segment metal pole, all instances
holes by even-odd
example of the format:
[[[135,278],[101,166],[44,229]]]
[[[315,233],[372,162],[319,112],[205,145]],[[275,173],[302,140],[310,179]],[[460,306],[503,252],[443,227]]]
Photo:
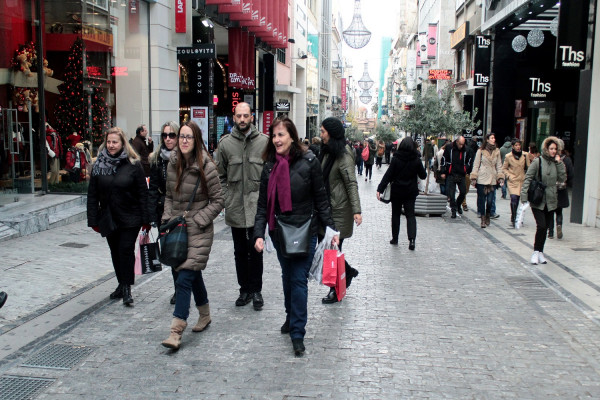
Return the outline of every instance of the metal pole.
[[[29,150],[30,158],[30,172],[31,194],[35,193],[35,173],[34,150],[33,140],[32,127],[32,117],[31,102],[28,101],[28,108],[29,110],[28,115],[29,137],[29,144],[30,152]]]
[[[149,112],[149,116],[148,129],[151,138],[153,130],[152,126],[152,83],[151,74],[152,76],[151,70],[152,71],[151,55],[150,20],[150,3],[148,3],[147,8],[148,42],[148,90]]]
[[[48,189],[47,172],[47,152],[45,144],[46,136],[45,121],[46,123],[45,108],[44,73],[44,69],[43,62],[44,58],[43,43],[43,34],[41,22],[42,8],[41,1],[36,1],[36,19],[34,22],[36,28],[37,44],[37,61],[38,93],[39,115],[39,129],[40,139],[39,143],[40,147],[40,158],[42,193],[43,194],[47,193]]]

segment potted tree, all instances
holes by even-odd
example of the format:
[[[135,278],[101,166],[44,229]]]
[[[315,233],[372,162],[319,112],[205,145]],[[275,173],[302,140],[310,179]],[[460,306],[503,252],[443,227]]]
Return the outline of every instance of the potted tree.
[[[414,106],[409,110],[403,110],[398,118],[394,118],[394,125],[400,129],[414,136],[418,140],[425,141],[428,135],[438,137],[442,135],[449,137],[460,134],[464,130],[474,130],[480,123],[473,120],[473,115],[469,112],[455,110],[453,106],[454,90],[452,86],[448,85],[438,93],[435,86],[428,86],[424,92],[417,91],[414,96]],[[440,215],[446,212],[446,196],[439,194],[429,194],[430,164],[426,162],[427,175],[424,192],[420,193],[415,204],[415,212],[419,214]]]

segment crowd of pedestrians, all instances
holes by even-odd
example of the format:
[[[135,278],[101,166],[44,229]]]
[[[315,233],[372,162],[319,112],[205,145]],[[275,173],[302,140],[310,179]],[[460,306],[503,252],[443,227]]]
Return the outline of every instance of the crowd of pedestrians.
[[[234,306],[242,307],[252,302],[255,311],[263,309],[263,251],[272,243],[281,268],[285,316],[280,333],[290,335],[294,354],[303,355],[308,313],[308,278],[317,243],[323,242],[327,227],[337,232],[327,245],[342,250],[343,243],[363,221],[357,178],[364,173],[365,181],[372,180],[373,165],[381,168],[384,158],[390,163],[375,192],[377,199],[391,203],[391,245],[398,245],[401,214],[406,215],[408,250],[415,250],[417,231],[415,204],[419,192],[418,181],[427,178],[426,168],[432,168],[441,193],[448,198],[452,219],[468,210],[465,199],[469,185],[477,189],[477,211],[481,218],[481,228],[486,228],[495,214],[495,193],[501,187],[510,196],[511,212],[510,227],[515,228],[518,206],[528,201],[528,189],[537,179],[545,186],[543,200],[531,206],[537,224],[531,263],[546,263],[543,251],[546,238],[553,238],[555,216],[557,237],[562,238],[562,209],[569,206],[567,189],[573,180],[573,164],[560,139],[550,136],[542,143],[542,154],[534,158],[535,144],[530,144],[526,153],[520,140],[512,139],[497,148],[495,133],[487,134],[480,146],[461,137],[437,144],[435,138],[428,140],[421,154],[413,138],[406,137],[393,145],[368,139],[353,145],[346,140],[344,124],[338,119],[330,117],[322,120],[319,137],[303,143],[293,121],[286,117],[275,118],[267,135],[257,131],[249,103],[239,103],[234,110],[232,132],[221,138],[214,160],[206,147],[201,130],[194,122],[185,122],[181,127],[173,120],[162,125],[159,144],[156,151],[144,125],[138,126],[135,139],[128,143],[124,130],[117,127],[108,130],[91,169],[87,208],[89,226],[106,238],[118,283],[110,298],[121,299],[126,306],[133,306],[135,247],[140,230],[149,232],[152,226],[160,229],[176,219],[184,220],[188,235],[185,261],[171,268],[174,290],[169,302],[174,305],[169,335],[161,345],[176,350],[180,348],[189,315],[192,296],[199,316],[192,332],[203,332],[211,323],[209,300],[202,272],[207,267],[214,236],[213,220],[225,210],[225,222],[231,229],[235,265],[239,292]],[[359,273],[345,257],[346,289]],[[339,301],[336,287],[331,287],[321,303],[329,304]],[[295,234],[293,242],[285,239]]]

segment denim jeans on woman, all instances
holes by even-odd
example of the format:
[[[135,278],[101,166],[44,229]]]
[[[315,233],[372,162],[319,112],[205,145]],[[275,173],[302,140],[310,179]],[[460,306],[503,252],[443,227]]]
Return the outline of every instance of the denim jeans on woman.
[[[482,216],[486,214],[491,214],[492,210],[492,202],[495,195],[495,190],[490,190],[490,192],[485,195],[485,188],[489,185],[476,184],[477,192],[477,208],[479,213],[480,211]]]
[[[317,236],[312,236],[310,243],[310,251],[308,257],[296,258],[285,258],[281,253],[280,247],[277,241],[273,241],[282,270],[282,277],[284,296],[284,302],[286,314],[286,319],[289,318],[290,324],[290,335],[291,339],[303,339],[305,334],[305,328],[307,321],[308,276],[315,250],[317,240]]]
[[[176,284],[176,302],[173,316],[186,321],[189,315],[191,295],[193,293],[196,306],[201,306],[208,303],[207,291],[203,279],[201,271],[194,271],[186,269],[181,269],[178,273]]]

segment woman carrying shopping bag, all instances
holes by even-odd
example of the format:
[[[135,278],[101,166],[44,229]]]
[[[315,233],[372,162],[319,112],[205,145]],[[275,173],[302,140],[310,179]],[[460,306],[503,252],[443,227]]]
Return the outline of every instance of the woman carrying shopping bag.
[[[111,299],[121,298],[126,306],[133,304],[133,298],[131,294],[131,286],[134,282],[135,245],[141,226],[146,232],[150,230],[150,217],[147,212],[148,192],[143,169],[138,156],[128,142],[121,128],[115,127],[108,130],[103,143],[99,149],[99,154],[92,168],[92,172],[87,194],[87,217],[89,226],[106,238],[110,249],[113,265],[118,282],[118,287],[109,295]]]
[[[522,151],[522,142],[517,139],[513,139],[511,143],[512,145],[512,151],[506,155],[502,170],[507,180],[507,185],[511,202],[511,217],[510,228],[515,228],[516,217],[519,204],[521,190],[526,172],[530,164],[529,162],[528,153]]]
[[[298,356],[305,352],[304,340],[307,317],[308,275],[314,254],[319,225],[334,228],[334,224],[325,189],[320,165],[314,154],[306,149],[301,143],[294,123],[288,117],[276,118],[269,130],[269,141],[263,156],[265,163],[262,174],[254,229],[255,249],[259,252],[263,252],[265,232],[267,225],[282,269],[282,276],[286,319],[280,331],[291,336],[294,353]],[[306,236],[297,239],[308,242],[306,255],[286,256],[289,244],[286,240],[285,231],[292,235],[306,229]],[[335,244],[339,244],[339,237],[335,236],[333,240]],[[283,228],[290,225],[298,227],[293,229]]]
[[[341,252],[344,239],[351,237],[353,233],[354,222],[358,226],[362,223],[361,208],[356,177],[354,173],[354,163],[353,150],[345,144],[345,130],[341,120],[330,117],[322,121],[320,135],[323,143],[319,159],[323,173],[324,184],[331,209],[334,222],[336,227],[340,233],[339,248]],[[350,286],[352,279],[358,275],[358,271],[350,266],[346,259],[345,263],[346,281],[346,287]],[[327,295],[322,299],[322,303],[329,304],[337,302],[338,298],[334,287],[332,287]]]
[[[415,143],[411,137],[406,137],[401,141],[388,169],[384,175],[377,189],[377,199],[380,200],[382,194],[389,183],[391,182],[392,223],[392,238],[389,244],[397,245],[399,235],[401,212],[403,207],[407,222],[407,234],[409,242],[409,249],[414,251],[417,229],[415,210],[415,204],[416,198],[419,194],[417,178],[425,179],[427,175]]]
[[[214,231],[213,222],[225,205],[216,165],[210,157],[204,144],[201,130],[195,122],[189,121],[183,125],[179,131],[177,148],[171,156],[167,170],[166,195],[161,225],[176,217],[184,216],[187,226],[188,244],[187,259],[176,268],[178,275],[176,283],[176,300],[169,338],[162,342],[163,346],[176,350],[180,348],[183,330],[187,327],[191,296],[193,292],[196,307],[199,312],[199,320],[191,331],[198,332],[203,331],[211,322],[207,292],[201,272],[206,268],[213,241]]]
[[[565,166],[559,154],[559,139],[553,136],[549,136],[543,141],[542,148],[542,155],[533,161],[527,171],[521,190],[521,200],[523,203],[528,201],[528,190],[533,180],[541,181],[545,188],[543,198],[541,202],[536,204],[531,204],[531,209],[536,222],[536,230],[534,242],[534,251],[531,257],[531,264],[537,265],[538,263],[545,264],[547,263],[543,253],[548,228],[553,217],[553,211],[558,207],[557,188],[557,182],[565,182],[567,177]]]
[[[150,168],[149,187],[149,213],[151,217],[151,222],[160,228],[161,219],[164,209],[166,193],[167,169],[171,155],[176,148],[178,139],[179,125],[173,121],[162,124],[160,143],[159,149],[150,154],[149,159]],[[174,284],[176,288],[177,272],[175,268],[171,268]],[[176,289],[170,300],[170,304],[175,304],[176,298]]]

